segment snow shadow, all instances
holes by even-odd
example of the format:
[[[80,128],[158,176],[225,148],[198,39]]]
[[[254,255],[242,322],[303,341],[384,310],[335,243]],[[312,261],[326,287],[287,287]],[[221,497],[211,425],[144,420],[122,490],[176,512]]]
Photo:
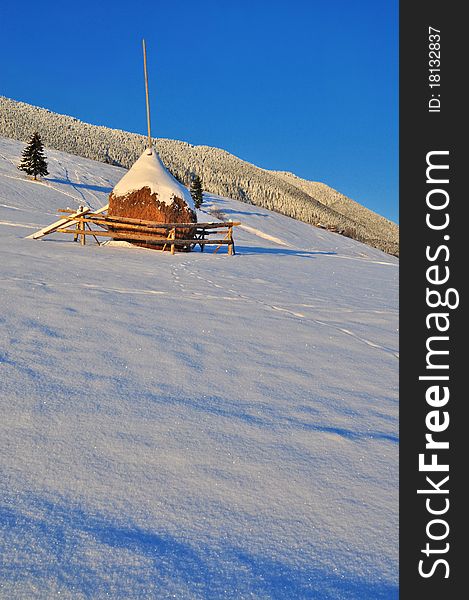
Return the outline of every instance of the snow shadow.
[[[265,213],[261,213],[252,211],[243,211],[235,209],[231,209],[223,207],[220,211],[225,215],[246,215],[250,217],[253,216],[262,217],[267,218],[269,215]]]
[[[320,255],[337,255],[337,253],[333,251],[312,251],[306,250],[285,248],[280,246],[273,248],[274,247],[254,246],[245,246],[237,244],[235,239],[235,245],[236,253],[244,255],[255,255],[259,254],[270,255],[274,254],[281,256],[297,256],[305,258],[311,258]]]
[[[399,437],[395,435],[383,432],[367,431],[366,432],[356,431],[344,428],[329,426],[323,426],[315,424],[301,422],[297,419],[288,418],[286,420],[293,425],[298,428],[311,431],[323,433],[334,434],[343,438],[355,441],[366,439],[373,439],[381,441],[385,441],[397,444],[399,443]]]
[[[340,427],[321,425],[315,422],[291,416],[275,410],[271,407],[263,406],[261,411],[259,405],[244,404],[239,401],[215,395],[205,396],[201,399],[176,396],[168,389],[168,393],[160,395],[151,392],[144,394],[145,398],[152,402],[160,404],[187,407],[200,413],[225,418],[231,421],[237,420],[245,424],[262,428],[279,428],[284,427],[307,431],[336,435],[350,441],[375,440],[399,444],[399,437],[388,432],[376,431],[367,431],[354,430]],[[252,413],[256,410],[256,414]]]
[[[52,183],[56,183],[64,185],[69,185],[75,188],[81,188],[86,189],[91,191],[109,193],[112,191],[112,187],[94,185],[82,183],[75,183],[68,179],[46,178],[45,177],[45,181]]]
[[[151,402],[158,404],[189,408],[199,413],[233,420],[237,420],[249,425],[261,427],[267,426],[271,427],[270,419],[267,419],[249,412],[252,407],[248,405],[243,405],[237,400],[231,400],[227,398],[213,395],[201,397],[194,396],[190,398],[182,396],[174,395],[168,386],[168,394],[156,394],[152,392],[145,393],[144,397]]]
[[[30,499],[22,509],[15,505],[0,507],[0,529],[4,531],[0,539],[2,580],[12,588],[32,584],[43,594],[52,588],[57,592],[91,599],[100,597],[125,598],[168,598],[217,600],[221,598],[268,598],[274,600],[296,599],[329,600],[335,599],[390,600],[398,597],[397,586],[358,579],[349,576],[342,564],[327,570],[314,565],[295,567],[294,560],[281,561],[232,545],[224,540],[206,542],[193,531],[182,531],[178,539],[162,530],[133,526],[128,516],[128,522],[63,503],[54,504],[43,499]],[[247,536],[245,546],[252,542]]]

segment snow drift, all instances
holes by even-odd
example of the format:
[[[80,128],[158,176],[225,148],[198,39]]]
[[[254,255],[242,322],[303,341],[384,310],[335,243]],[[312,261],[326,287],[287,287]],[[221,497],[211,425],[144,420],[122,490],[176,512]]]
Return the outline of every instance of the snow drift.
[[[236,232],[238,256],[196,252],[172,256],[142,249],[81,246],[58,234],[39,241],[25,240],[25,235],[52,221],[57,207],[102,206],[124,170],[48,149],[50,176],[35,184],[15,168],[23,144],[0,139],[1,352],[0,357],[0,596],[7,598],[134,598],[385,599],[397,598],[398,502],[397,304],[398,260],[357,242],[252,205],[217,196],[207,197],[205,209],[241,221],[247,228]]]

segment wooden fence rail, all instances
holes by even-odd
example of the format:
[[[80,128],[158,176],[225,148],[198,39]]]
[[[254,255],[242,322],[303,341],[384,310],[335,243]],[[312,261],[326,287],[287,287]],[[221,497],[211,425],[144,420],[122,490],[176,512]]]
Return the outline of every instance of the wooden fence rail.
[[[28,237],[37,239],[53,233],[60,233],[74,235],[74,242],[79,240],[84,246],[87,237],[92,236],[99,245],[98,237],[109,237],[117,240],[134,241],[140,243],[145,242],[153,246],[159,246],[163,252],[168,247],[173,255],[176,248],[187,249],[193,249],[198,245],[202,252],[206,245],[216,245],[215,254],[223,245],[227,246],[228,254],[235,255],[235,246],[233,236],[233,228],[241,223],[232,221],[218,222],[190,223],[157,223],[153,221],[104,215],[107,206],[93,213],[88,208],[80,207],[78,211],[67,209],[62,209],[57,212],[66,214],[60,220]],[[214,235],[218,237],[209,237]]]

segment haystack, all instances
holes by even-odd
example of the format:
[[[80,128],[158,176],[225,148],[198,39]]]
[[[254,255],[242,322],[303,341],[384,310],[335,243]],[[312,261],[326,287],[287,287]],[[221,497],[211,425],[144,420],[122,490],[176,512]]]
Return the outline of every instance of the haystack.
[[[194,203],[188,190],[173,177],[163,164],[158,154],[154,148],[147,148],[122,179],[116,184],[109,197],[109,204],[108,215],[153,221],[157,223],[193,223],[197,221]],[[178,229],[175,237],[186,240],[192,236],[193,229]],[[153,243],[149,245],[143,241],[140,245],[159,247]]]

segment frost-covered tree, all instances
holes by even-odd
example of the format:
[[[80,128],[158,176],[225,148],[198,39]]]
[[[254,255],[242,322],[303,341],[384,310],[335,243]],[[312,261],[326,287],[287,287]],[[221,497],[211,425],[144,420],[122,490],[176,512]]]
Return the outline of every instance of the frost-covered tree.
[[[203,181],[204,191],[266,208],[312,225],[321,225],[351,232],[354,239],[392,254],[399,254],[399,230],[398,226],[323,183],[301,179],[290,173],[261,169],[223,150],[206,146],[196,146],[181,141],[165,139],[153,139],[154,143],[166,167],[186,186],[190,186],[192,173],[197,173]],[[0,96],[0,135],[24,141],[28,140],[31,131],[40,130],[44,142],[48,147],[95,160],[107,161],[111,156],[112,164],[130,168],[146,147],[147,141],[145,136],[85,123],[75,118],[59,114]]]
[[[196,208],[199,209],[203,202],[203,191],[201,178],[197,175],[194,175],[192,179],[190,189],[190,193],[194,202]]]
[[[22,155],[22,160],[18,167],[21,170],[25,172],[29,175],[32,175],[36,181],[38,175],[43,176],[48,175],[47,163],[41,138],[38,132],[35,132],[31,137],[30,141],[24,149]]]
[[[122,167],[123,165],[111,157],[109,153],[109,149],[107,148],[103,154],[100,154],[100,158],[98,160],[107,164],[114,166]]]

